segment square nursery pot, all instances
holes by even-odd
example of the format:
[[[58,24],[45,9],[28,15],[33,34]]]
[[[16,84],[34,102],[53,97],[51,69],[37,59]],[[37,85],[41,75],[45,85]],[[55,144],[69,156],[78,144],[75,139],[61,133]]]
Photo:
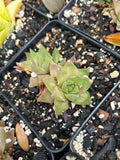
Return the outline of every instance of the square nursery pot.
[[[62,9],[57,13],[53,13],[51,12],[47,9],[42,1],[43,0],[34,0],[36,1],[29,0],[25,0],[22,2],[31,8],[35,10],[37,11],[35,12],[37,12],[44,16],[45,17],[51,19],[49,20],[56,19],[58,16],[59,12],[61,12],[68,3],[70,3],[71,0],[65,0],[65,4],[64,4]]]
[[[75,153],[71,152],[67,152],[66,154],[62,156],[63,157],[59,159],[62,160],[79,160],[78,154],[77,156]]]
[[[119,160],[120,158],[120,80],[110,91],[96,108],[91,114],[87,120],[87,121],[86,125],[85,122],[82,127],[80,127],[78,131],[76,133],[71,141],[70,146],[71,150],[78,155],[80,159],[88,160],[86,159],[95,160],[104,160],[102,159],[109,160]]]
[[[83,124],[86,119],[90,114],[107,94],[119,80],[119,75],[120,63],[118,59],[117,54],[108,48],[102,48],[101,44],[97,43],[77,30],[72,29],[58,21],[55,20],[48,23],[42,30],[38,32],[30,42],[26,44],[26,48],[22,49],[17,56],[13,58],[9,64],[2,69],[0,73],[1,85],[1,91],[9,101],[11,105],[20,115],[24,117],[24,121],[28,122],[30,128],[50,152],[58,153],[64,149],[70,141],[77,129]],[[76,60],[75,65],[79,68],[86,68],[90,67],[90,78],[94,80],[92,85],[89,90],[91,97],[91,104],[83,108],[79,105],[74,106],[70,104],[70,108],[65,112],[61,115],[56,118],[55,114],[54,109],[51,105],[44,103],[37,102],[36,97],[39,92],[38,88],[28,88],[29,80],[29,76],[23,72],[21,73],[15,70],[14,66],[15,66],[17,62],[23,61],[25,58],[24,52],[28,52],[32,49],[37,52],[41,45],[41,44],[51,53],[56,46],[61,54],[61,59],[66,58],[68,61],[71,57],[75,56]]]
[[[9,138],[11,137],[11,140],[15,142],[14,143],[11,151],[11,148],[9,148],[8,152],[11,157],[15,160],[19,159],[34,160],[38,159],[49,160],[54,160],[54,157],[52,153],[47,150],[46,149],[41,143],[29,127],[29,126],[25,120],[24,122],[24,118],[20,115],[18,111],[9,105],[7,101],[10,101],[8,100],[7,100],[3,93],[0,92],[0,120],[4,121],[5,125],[5,127],[4,128],[7,133],[8,131],[10,136],[12,132],[14,132],[15,137],[14,135],[13,139],[11,135]],[[26,135],[27,135],[29,143],[29,151],[24,151],[26,150],[22,149],[18,143],[18,140],[16,140],[16,124],[19,123],[22,127],[24,130]],[[12,142],[8,142],[7,145],[10,146],[10,143]]]
[[[101,2],[96,0],[94,1],[89,1],[73,0],[61,11],[58,17],[60,21],[69,25],[72,27],[77,29],[81,32],[83,32],[90,37],[95,39],[95,40],[103,43],[109,47],[119,53],[120,53],[120,48],[118,47],[105,42],[104,40],[105,36],[112,34],[117,32],[115,23],[111,22],[112,18],[108,17],[108,15],[103,15],[103,9],[108,8],[109,8],[109,3],[99,3]]]
[[[35,11],[29,7],[23,4],[22,5],[17,15],[16,20],[16,26],[14,28],[13,32],[11,33],[10,34],[0,49],[0,69],[1,69],[11,61],[12,57],[16,56],[16,53],[20,52],[18,51],[22,49],[23,49],[27,42],[29,42],[36,34],[41,28],[43,28],[48,21],[48,18],[45,17],[41,14]]]

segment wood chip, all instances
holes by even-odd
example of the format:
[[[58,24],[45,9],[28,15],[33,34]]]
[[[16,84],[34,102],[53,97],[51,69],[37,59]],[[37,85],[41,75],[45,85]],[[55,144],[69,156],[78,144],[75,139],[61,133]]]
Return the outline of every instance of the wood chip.
[[[75,13],[81,12],[81,8],[75,7],[73,10],[74,14]]]
[[[23,129],[18,122],[16,125],[16,137],[19,144],[21,148],[25,151],[29,151],[29,145],[28,138]]]

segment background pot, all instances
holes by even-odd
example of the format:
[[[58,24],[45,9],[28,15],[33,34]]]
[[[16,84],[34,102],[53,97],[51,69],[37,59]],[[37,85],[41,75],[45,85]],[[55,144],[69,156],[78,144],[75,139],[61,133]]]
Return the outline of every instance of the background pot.
[[[11,157],[13,157],[13,159],[19,159],[20,157],[24,159],[31,160],[33,160],[35,158],[40,158],[45,159],[47,158],[49,160],[54,160],[54,155],[47,150],[45,148],[41,143],[36,137],[34,134],[27,125],[29,123],[25,121],[24,122],[24,117],[21,116],[17,110],[12,107],[8,104],[9,100],[6,98],[4,94],[0,92],[0,108],[1,112],[0,113],[0,120],[3,120],[5,123],[5,127],[4,127],[6,131],[10,131],[10,130],[14,129],[15,135],[15,141],[12,149],[10,153]],[[30,147],[28,152],[24,151],[19,145],[17,140],[16,139],[16,134],[15,129],[17,122],[21,125],[24,130],[26,135],[27,135],[29,141],[29,145]]]
[[[104,41],[105,36],[118,32],[116,30],[116,25],[115,23],[111,23],[112,18],[110,18],[107,14],[107,12],[105,16],[102,12],[104,10],[102,9],[109,8],[109,3],[104,3],[106,2],[101,3],[97,1],[90,2],[88,1],[85,2],[78,0],[74,1],[71,1],[60,13],[58,17],[60,21],[61,21],[74,28],[75,29],[76,29],[90,37],[95,39],[98,43],[98,41],[119,53],[119,47],[109,44]]]
[[[11,60],[15,55],[16,57],[16,53],[20,51],[25,45],[26,47],[26,43],[30,41],[36,34],[39,30],[43,28],[48,21],[49,21],[47,17],[46,17],[40,13],[37,12],[33,9],[32,9],[28,6],[22,4],[22,5],[16,17],[16,26],[14,28],[13,32],[11,33],[10,34],[0,49],[0,69],[1,69],[11,61]]]

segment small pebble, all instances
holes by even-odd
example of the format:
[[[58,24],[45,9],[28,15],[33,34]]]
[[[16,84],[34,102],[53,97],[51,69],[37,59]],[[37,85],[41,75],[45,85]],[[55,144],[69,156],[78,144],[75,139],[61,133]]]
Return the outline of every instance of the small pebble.
[[[70,16],[70,11],[66,10],[64,12],[64,17],[69,18]]]
[[[111,78],[118,78],[119,74],[119,72],[118,71],[114,71],[110,73]]]

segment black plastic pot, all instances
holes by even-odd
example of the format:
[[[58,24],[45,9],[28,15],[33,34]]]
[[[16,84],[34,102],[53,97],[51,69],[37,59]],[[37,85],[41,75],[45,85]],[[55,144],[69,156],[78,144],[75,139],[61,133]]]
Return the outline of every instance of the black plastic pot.
[[[109,92],[103,99],[96,107],[93,111],[85,121],[82,125],[77,131],[74,135],[70,143],[70,147],[71,151],[78,155],[79,158],[82,158],[80,156],[75,150],[73,146],[73,142],[77,136],[80,132],[81,131],[83,130],[86,124],[91,118],[93,115],[94,117],[94,115],[97,111],[108,98],[120,84],[120,81],[118,81],[118,82]],[[103,152],[104,154],[104,151]]]
[[[17,62],[24,56],[24,52],[27,51],[28,51],[28,49],[33,47],[46,33],[50,31],[52,27],[58,26],[63,29],[67,29],[65,30],[70,31],[83,39],[84,39],[94,46],[98,48],[102,48],[107,51],[112,55],[118,58],[120,58],[120,57],[117,53],[113,51],[109,48],[105,46],[93,39],[83,34],[83,33],[73,29],[74,28],[71,28],[61,22],[57,21],[54,20],[54,21],[49,22],[46,26],[39,31],[27,44],[14,56],[7,65],[0,70],[0,77],[2,81],[2,77],[5,72],[7,71],[11,72],[9,71],[13,70],[13,66],[14,67],[16,62]],[[20,112],[16,108],[8,97],[2,92],[1,93],[1,94],[6,100],[15,111],[20,117],[28,126],[38,138],[42,143],[50,152],[57,153],[62,151],[68,144],[71,140],[73,136],[65,143],[63,147],[56,150],[50,148],[50,144],[46,141],[44,137],[40,136],[39,135],[38,133]],[[82,127],[86,124],[89,118],[94,114],[101,104],[106,98],[106,96],[103,100],[95,109],[85,121],[82,125]],[[75,135],[79,132],[77,131]],[[109,92],[108,95],[110,94]]]
[[[59,13],[55,14],[51,15],[53,14],[49,14],[51,13],[46,9],[44,5],[43,4],[41,9],[39,5],[35,5],[34,3],[34,5],[30,4],[27,2],[23,2],[24,4],[28,6],[32,9],[44,16],[50,20],[52,20],[57,19],[58,15],[64,8],[65,7],[63,7]],[[70,2],[67,2],[69,3],[64,6],[69,5],[68,4],[73,0],[70,0]],[[41,1],[41,3],[42,3],[42,2]]]
[[[18,118],[19,120],[19,118],[23,120],[28,127],[30,127],[31,130],[33,130],[29,124],[25,119],[16,108],[14,108],[14,107],[6,96],[0,91],[0,94],[2,101],[6,103],[6,102],[10,105],[9,109],[11,106],[12,110],[13,108],[15,112],[18,116],[15,118]],[[49,155],[49,160],[54,160],[54,156],[53,153],[50,152]],[[7,107],[6,106],[6,108],[7,108]],[[10,113],[11,115],[11,112]],[[17,119],[17,121],[18,121],[18,120]],[[48,151],[47,150],[47,152],[48,152]],[[19,153],[18,152],[18,154],[19,154]],[[14,156],[15,156],[15,155],[14,154]],[[50,156],[51,156],[51,157],[50,158]]]
[[[4,67],[3,66],[7,65],[11,59],[15,56],[16,56],[16,53],[23,48],[24,48],[24,44],[26,47],[26,44],[30,39],[34,37],[39,30],[41,30],[42,26],[43,28],[45,24],[48,23],[49,19],[42,14],[37,12],[33,9],[32,10],[29,6],[25,5],[25,11],[22,13],[26,14],[23,16],[26,16],[26,18],[21,24],[21,20],[19,19],[20,20],[20,24],[24,26],[25,27],[20,26],[18,29],[16,25],[16,28],[9,36],[2,46],[2,48],[0,50],[1,55],[0,64],[0,69]],[[32,16],[32,20],[31,18]],[[16,21],[17,23],[17,20]]]
[[[91,39],[91,40],[96,41],[96,43],[102,44],[100,45],[104,47],[102,48],[107,48],[105,47],[109,46],[109,48],[114,48],[113,46],[113,45],[108,44],[108,45],[104,42],[99,42],[101,41],[96,38],[93,37],[95,36],[91,36],[89,33],[88,34],[84,28],[86,27],[83,25],[83,30],[78,28],[78,25],[73,25],[72,23],[70,24],[66,23],[62,20],[64,13],[65,9],[66,11],[72,8],[75,2],[74,0],[73,1],[69,1],[71,2],[67,5],[65,7],[59,14],[58,17],[59,21],[60,21],[65,24],[76,30],[77,30],[82,34],[83,34]],[[119,49],[118,47],[116,50],[114,49],[113,50],[112,52],[117,52],[118,57],[120,58]],[[102,22],[100,22],[101,24],[100,23],[101,27],[103,25]],[[95,25],[95,22],[92,23]],[[82,5],[81,9],[83,7],[84,8]],[[84,4],[85,6],[85,3]],[[88,26],[89,28],[89,25]]]

